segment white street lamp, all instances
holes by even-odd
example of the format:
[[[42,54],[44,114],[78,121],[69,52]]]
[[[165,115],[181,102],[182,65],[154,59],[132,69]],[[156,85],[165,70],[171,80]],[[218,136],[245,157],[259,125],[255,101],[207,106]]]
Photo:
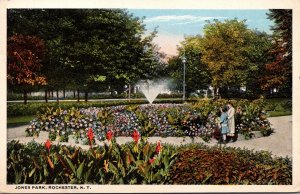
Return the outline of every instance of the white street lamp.
[[[185,88],[186,84],[185,81],[186,67],[186,57],[184,56],[182,56],[183,68],[183,103],[185,100]]]

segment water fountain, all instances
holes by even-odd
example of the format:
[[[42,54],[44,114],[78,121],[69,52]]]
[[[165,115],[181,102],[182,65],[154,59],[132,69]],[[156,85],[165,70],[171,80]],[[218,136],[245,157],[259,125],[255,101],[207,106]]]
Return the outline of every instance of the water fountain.
[[[147,81],[142,81],[140,84],[139,82],[140,90],[145,96],[149,103],[152,104],[153,102],[156,98],[160,92],[167,89],[167,82],[162,81],[158,82],[153,81],[149,80],[145,80]]]

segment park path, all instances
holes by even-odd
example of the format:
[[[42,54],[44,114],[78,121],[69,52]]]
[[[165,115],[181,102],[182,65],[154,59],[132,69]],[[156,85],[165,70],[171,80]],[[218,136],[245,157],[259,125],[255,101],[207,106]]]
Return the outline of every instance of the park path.
[[[283,116],[279,117],[274,117],[268,118],[274,130],[274,133],[267,137],[256,138],[249,140],[239,140],[235,142],[231,143],[227,143],[226,146],[233,147],[246,148],[251,150],[260,151],[264,150],[271,152],[274,156],[287,157],[285,156],[292,157],[292,116]],[[25,130],[27,125],[13,128],[7,128],[7,141],[18,140],[22,143],[26,143],[33,140],[39,143],[43,143],[48,137],[47,133],[41,133],[40,137],[35,139],[34,137],[26,137]],[[157,137],[149,137],[148,140],[150,143],[154,143],[159,140],[163,143],[168,143],[172,144],[177,145],[185,144],[194,142],[195,143],[203,143],[210,146],[213,146],[217,144],[216,140],[212,140],[212,141],[208,143],[204,142],[201,138],[194,138],[194,141],[190,138],[185,138],[169,137],[165,138]],[[132,141],[131,137],[117,137],[116,139],[117,143],[121,144]],[[62,143],[60,144],[72,145],[76,144],[71,142],[72,143]],[[87,149],[90,147],[86,146],[80,145],[83,149]],[[95,142],[101,145],[105,142]]]
[[[274,128],[274,133],[267,137],[255,138],[251,140],[245,140],[237,141],[233,143],[228,143],[227,146],[234,147],[238,147],[242,148],[244,147],[258,151],[265,150],[265,151],[269,151],[273,154],[277,156],[286,157],[284,156],[292,157],[292,116],[283,116],[279,117],[273,117],[269,118],[270,123],[272,124],[271,127]]]

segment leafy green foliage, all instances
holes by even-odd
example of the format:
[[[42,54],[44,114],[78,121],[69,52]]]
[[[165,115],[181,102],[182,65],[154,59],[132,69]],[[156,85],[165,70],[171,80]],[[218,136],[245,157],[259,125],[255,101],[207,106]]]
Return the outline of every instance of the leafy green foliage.
[[[163,184],[170,180],[169,171],[176,157],[176,151],[174,147],[168,146],[157,153],[154,144],[144,143],[137,144],[131,143],[124,145],[118,145],[113,141],[103,147],[96,147],[86,151],[79,148],[69,147],[62,145],[53,145],[49,152],[40,144],[33,142],[26,145],[13,141],[8,143],[7,152],[7,182],[10,184],[20,184],[24,183],[29,184],[149,184],[158,183]],[[135,149],[136,145],[139,148]]]
[[[182,72],[179,67],[183,66],[180,57],[185,56],[187,60],[187,91],[192,92],[201,89],[207,89],[209,85],[213,86],[215,94],[224,97],[238,97],[245,96],[253,99],[258,97],[261,92],[260,85],[261,71],[264,70],[264,66],[269,60],[268,53],[271,48],[270,36],[265,33],[249,29],[245,24],[244,20],[233,19],[222,21],[215,20],[207,23],[204,27],[204,34],[194,36],[186,37],[179,48],[179,55],[169,60],[169,69],[170,75],[178,81],[178,86],[182,86],[179,80],[182,80]],[[246,93],[240,93],[239,88],[243,86],[247,87]],[[231,92],[236,90],[239,92]]]
[[[108,102],[110,101],[94,102],[87,102],[89,103],[82,102],[78,103],[74,102],[54,103],[46,103],[48,104],[42,103],[29,103],[25,105],[24,104],[16,103],[8,103],[7,108],[7,113],[8,117],[13,116],[30,115],[34,114],[43,113],[49,108],[57,109],[58,108],[65,109],[69,109],[73,107],[76,108],[100,107],[113,106],[121,105],[134,104],[141,104],[146,102],[142,100],[131,100],[131,102],[125,101],[116,101]]]
[[[210,73],[212,77],[212,87],[220,87],[233,86],[237,84],[245,84],[245,80],[248,75],[249,66],[249,59],[245,55],[249,46],[248,44],[252,31],[246,28],[245,21],[239,21],[236,19],[232,20],[227,20],[223,22],[216,20],[212,23],[208,23],[204,28],[204,36],[202,42],[203,47],[202,52],[202,61],[207,64]]]
[[[8,12],[8,32],[9,36],[20,34],[27,36],[36,36],[43,40],[47,49],[45,62],[42,71],[46,75],[48,83],[47,87],[42,88],[48,90],[55,90],[68,88],[79,90],[85,92],[85,100],[87,101],[88,96],[88,91],[103,91],[114,90],[118,91],[126,84],[132,84],[138,80],[156,76],[162,71],[161,67],[163,62],[160,59],[161,55],[158,51],[158,47],[151,42],[157,33],[154,31],[148,36],[143,36],[146,30],[144,25],[142,19],[134,16],[124,9],[20,9],[10,9]],[[15,88],[9,88],[11,91]]]
[[[186,70],[186,89],[187,95],[200,89],[207,89],[211,79],[210,77],[210,73],[208,70],[207,65],[203,64],[200,59],[201,59],[201,36],[190,36],[185,38],[178,50],[179,50],[179,55],[169,59],[167,68],[166,72],[175,80],[173,84],[177,86],[172,89],[182,90],[183,67],[184,65],[181,57],[185,57],[186,61],[185,60]]]
[[[288,185],[292,183],[292,162],[290,158],[272,157],[270,153],[264,151],[256,152],[249,150],[237,148],[209,147],[202,144],[193,144],[177,147],[166,144],[158,151],[157,145],[147,143],[142,140],[139,144],[133,142],[122,145],[117,145],[114,139],[103,147],[91,147],[87,152],[80,148],[61,145],[53,145],[46,149],[43,145],[33,142],[31,142],[26,145],[13,141],[7,143],[7,183],[12,184],[123,184],[244,184],[253,184],[262,185],[266,184],[283,185]]]

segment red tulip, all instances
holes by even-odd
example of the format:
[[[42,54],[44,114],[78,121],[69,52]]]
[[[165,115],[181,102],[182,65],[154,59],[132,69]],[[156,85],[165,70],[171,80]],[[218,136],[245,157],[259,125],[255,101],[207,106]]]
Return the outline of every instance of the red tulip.
[[[130,157],[128,153],[126,156],[127,161],[126,159],[127,164],[130,164],[132,162]]]
[[[149,163],[152,164],[155,160],[157,158],[153,157],[152,159],[149,159]]]
[[[134,131],[132,135],[132,137],[137,144],[138,142],[140,137],[139,133],[135,128]]]
[[[106,138],[109,142],[113,137],[113,133],[110,129],[106,134]]]
[[[94,138],[94,134],[92,128],[89,128],[88,133],[87,135],[90,142],[91,143]]]
[[[159,141],[158,140],[157,145],[155,150],[157,154],[160,153],[160,152],[162,148],[161,142]]]
[[[48,151],[50,151],[50,149],[51,145],[52,145],[50,140],[49,139],[45,142],[45,146]]]

